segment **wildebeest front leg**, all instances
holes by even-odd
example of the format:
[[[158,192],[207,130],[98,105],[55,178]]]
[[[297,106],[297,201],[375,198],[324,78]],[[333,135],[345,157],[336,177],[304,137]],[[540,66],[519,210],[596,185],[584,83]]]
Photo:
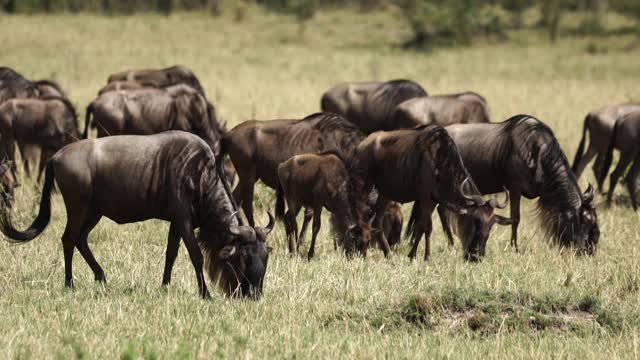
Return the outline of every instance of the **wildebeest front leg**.
[[[190,222],[184,222],[180,227],[179,231],[187,249],[192,263],[194,267],[200,295],[204,298],[209,298],[211,297],[209,293],[204,279],[203,270],[203,256],[199,247],[196,241],[193,228]]]
[[[437,209],[439,217],[440,218],[443,229],[447,237],[448,243],[448,248],[452,248],[454,244],[453,240],[453,236],[451,231],[450,226],[446,212],[446,210],[442,205],[438,205]]]
[[[88,236],[90,232],[96,225],[100,221],[101,215],[93,214],[87,218],[82,228],[80,236],[76,245],[80,253],[83,257],[89,266],[92,270],[94,274],[95,281],[106,282],[106,277],[104,271],[96,260],[88,244]]]
[[[321,224],[321,220],[322,206],[318,206],[313,209],[313,215],[312,234],[312,238],[308,254],[308,260],[310,260],[314,257],[316,240]]]
[[[238,173],[239,177],[239,183],[233,192],[234,200],[242,207],[248,222],[249,226],[255,227],[255,223],[253,213],[253,199],[255,183],[256,181],[255,170],[252,170],[247,173]]]
[[[512,224],[511,223],[512,231],[511,242],[511,246],[515,248],[516,253],[519,252],[517,239],[518,235],[518,227],[520,219],[520,210],[521,190],[516,189],[509,190],[510,198],[510,209]]]
[[[170,226],[168,237],[168,242],[166,252],[166,258],[164,272],[162,282],[162,286],[168,286],[171,280],[172,270],[174,264],[178,253],[180,241],[180,235],[176,226],[173,222]]]
[[[374,210],[376,215],[373,222],[374,228],[381,231],[377,231],[378,242],[382,249],[385,257],[389,257],[390,253],[390,247],[386,236],[383,231],[384,227],[384,219],[385,211],[389,205],[390,201],[380,194],[379,195]]]
[[[430,244],[430,237],[432,230],[432,222],[431,218],[435,205],[435,204],[429,202],[424,204],[420,204],[420,208],[416,209],[417,213],[417,220],[416,227],[413,238],[414,243],[410,252],[409,257],[411,260],[415,259],[420,240],[424,234],[425,238],[425,255],[424,259],[426,262],[429,258],[431,253]]]
[[[629,191],[633,209],[636,211],[638,207],[637,205],[636,190],[636,182],[638,175],[640,171],[640,153],[635,158],[631,167],[627,175],[625,180],[628,190]]]

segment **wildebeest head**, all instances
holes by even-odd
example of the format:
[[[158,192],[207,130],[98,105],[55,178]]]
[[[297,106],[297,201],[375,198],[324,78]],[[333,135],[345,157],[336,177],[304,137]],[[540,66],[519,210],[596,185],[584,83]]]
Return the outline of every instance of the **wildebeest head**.
[[[344,247],[345,255],[350,259],[357,251],[361,256],[365,257],[368,249],[370,245],[372,229],[371,224],[373,217],[368,222],[360,221],[356,224],[352,225],[346,229],[344,236]]]
[[[234,239],[231,243],[223,247],[218,254],[218,258],[224,263],[220,266],[221,272],[220,285],[227,295],[234,296],[240,295],[246,297],[251,297],[257,299],[261,296],[269,255],[271,249],[266,244],[266,237],[273,229],[275,222],[273,215],[269,212],[269,223],[265,228],[257,227],[253,228],[245,225],[229,226],[229,235]]]
[[[0,182],[1,186],[0,193],[0,198],[2,202],[2,206],[6,206],[10,208],[12,205],[14,197],[14,189],[19,186],[10,170],[10,164],[5,163],[0,166]]]
[[[592,202],[594,195],[593,187],[590,184],[587,189],[581,196],[581,206],[574,210],[565,211],[559,214],[557,219],[550,219],[551,223],[556,223],[560,245],[573,248],[577,254],[584,255],[592,255],[596,252],[600,234],[596,212]]]
[[[462,241],[464,250],[464,259],[470,261],[479,261],[485,254],[486,244],[492,228],[496,223],[502,225],[508,225],[512,223],[511,219],[495,213],[495,209],[502,209],[507,206],[509,199],[509,193],[505,190],[505,200],[502,204],[493,199],[486,200],[475,191],[469,191],[472,186],[468,177],[460,184],[460,193],[465,202],[464,206],[445,204],[447,208],[457,214],[457,231]]]

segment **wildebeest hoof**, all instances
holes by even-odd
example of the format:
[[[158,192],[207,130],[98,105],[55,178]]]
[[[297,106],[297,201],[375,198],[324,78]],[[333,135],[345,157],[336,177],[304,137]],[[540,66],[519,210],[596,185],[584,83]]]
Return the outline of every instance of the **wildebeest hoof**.
[[[314,255],[314,253],[309,253],[307,257],[309,262],[310,261],[313,259]]]

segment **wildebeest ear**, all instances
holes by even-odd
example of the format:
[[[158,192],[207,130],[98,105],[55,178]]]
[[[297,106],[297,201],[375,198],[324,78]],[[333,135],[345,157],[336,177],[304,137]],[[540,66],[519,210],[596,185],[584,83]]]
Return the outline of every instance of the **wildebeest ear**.
[[[511,225],[513,222],[511,218],[509,218],[499,215],[494,215],[495,218],[497,223],[501,225]]]
[[[235,245],[227,245],[221,249],[218,255],[219,259],[222,260],[227,260],[236,255],[237,251],[237,249]]]

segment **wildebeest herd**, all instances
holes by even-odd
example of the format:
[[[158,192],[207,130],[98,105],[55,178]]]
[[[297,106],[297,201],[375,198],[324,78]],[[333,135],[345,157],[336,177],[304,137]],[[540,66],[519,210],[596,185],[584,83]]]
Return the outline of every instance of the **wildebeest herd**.
[[[405,230],[411,241],[410,259],[415,259],[421,239],[425,237],[425,261],[431,256],[432,213],[436,210],[451,247],[454,233],[460,238],[465,260],[481,260],[493,225],[511,225],[511,244],[517,252],[521,197],[538,200],[539,217],[549,239],[575,253],[593,255],[597,249],[599,233],[592,186],[581,191],[577,180],[588,162],[596,157],[594,171],[601,191],[616,147],[622,153],[620,162],[612,174],[608,201],[619,178],[631,164],[626,180],[634,209],[637,205],[634,185],[640,168],[640,104],[623,104],[592,111],[584,120],[583,136],[572,167],[549,126],[532,116],[518,115],[499,123],[491,122],[487,99],[473,92],[434,96],[412,81],[340,83],[321,96],[321,111],[301,119],[248,120],[229,130],[220,122],[196,75],[182,65],[163,69],[127,71],[112,75],[86,108],[84,130],[80,133],[76,110],[64,91],[52,80],[31,81],[8,67],[0,67],[0,148],[4,161],[0,167],[1,199],[0,229],[8,241],[25,243],[43,232],[51,218],[51,199],[56,183],[66,208],[67,222],[62,238],[65,266],[65,286],[73,287],[72,258],[76,247],[100,282],[107,279],[88,245],[88,235],[104,216],[120,224],[159,218],[170,222],[162,285],[169,285],[180,241],[184,242],[195,271],[200,296],[209,297],[202,269],[227,294],[258,298],[262,293],[270,250],[266,240],[277,219],[283,220],[290,254],[299,253],[307,227],[312,223],[312,236],[307,258],[313,258],[323,209],[330,211],[335,248],[347,256],[366,255],[369,249],[380,248],[387,257],[401,240],[403,221],[401,203],[414,202]],[[44,172],[44,183],[37,217],[25,231],[16,230],[11,219],[14,190],[18,183],[15,147],[20,151],[25,176],[30,176],[30,161],[39,150],[38,181]],[[270,214],[267,227],[256,226],[253,204],[255,182],[259,180],[276,192],[275,215]],[[499,216],[495,211],[510,206],[510,217]],[[303,225],[299,231],[296,217],[304,208]],[[504,192],[503,202],[485,196]],[[88,139],[91,128],[96,129],[97,139]],[[591,140],[585,153],[587,131]],[[237,186],[230,190],[237,174]],[[243,210],[247,225],[238,210]]]

